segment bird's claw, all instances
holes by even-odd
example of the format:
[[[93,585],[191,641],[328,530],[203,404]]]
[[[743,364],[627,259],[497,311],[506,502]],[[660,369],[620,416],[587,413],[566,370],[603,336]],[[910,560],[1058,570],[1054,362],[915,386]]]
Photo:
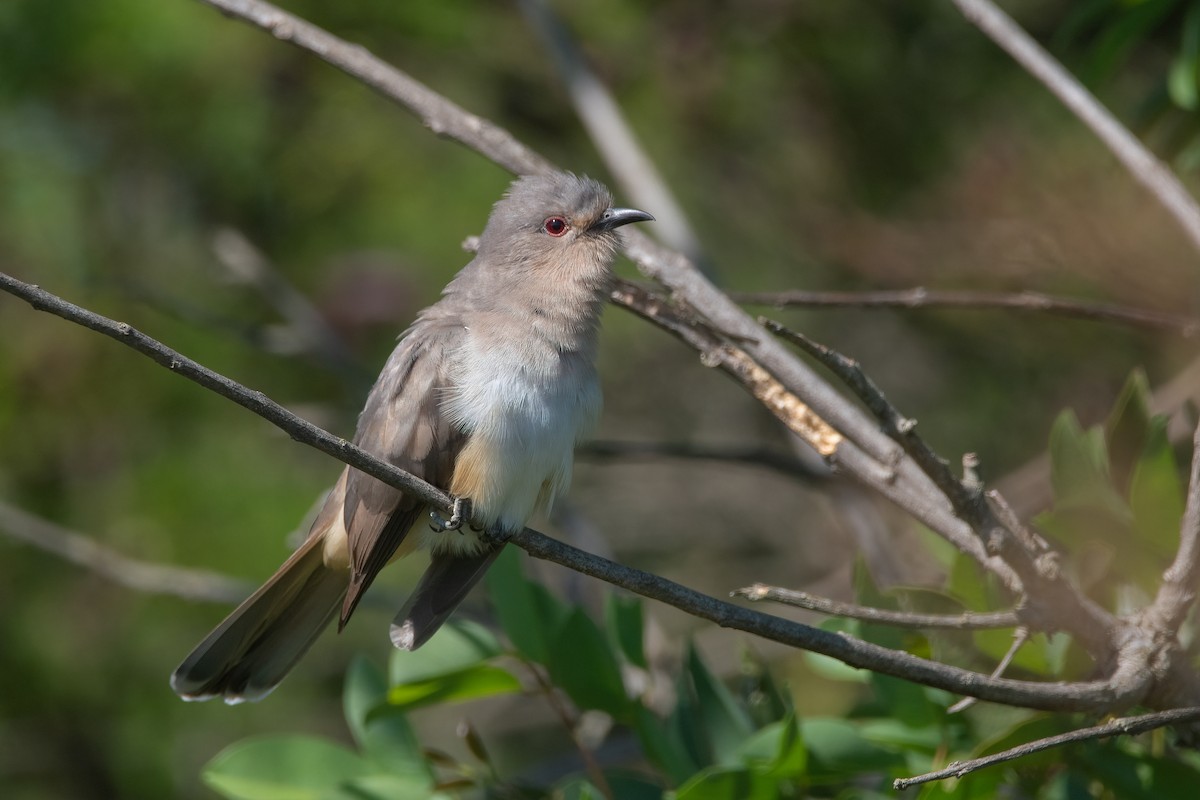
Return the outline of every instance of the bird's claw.
[[[436,509],[429,512],[431,523],[430,527],[436,532],[460,531],[465,522],[469,520],[471,512],[471,506],[469,498],[454,497],[450,518],[446,519]]]

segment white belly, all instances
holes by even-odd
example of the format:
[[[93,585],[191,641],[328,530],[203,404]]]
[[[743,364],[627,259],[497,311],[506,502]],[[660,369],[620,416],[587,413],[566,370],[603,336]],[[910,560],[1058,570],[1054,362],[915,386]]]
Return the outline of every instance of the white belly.
[[[537,343],[522,347],[507,343],[483,349],[470,336],[461,351],[455,354],[455,385],[443,401],[443,409],[453,424],[469,436],[457,461],[450,491],[456,496],[470,498],[476,516],[509,530],[521,529],[535,513],[545,510],[569,485],[575,443],[594,425],[601,403],[599,385],[589,355],[577,353],[561,354]],[[451,536],[438,539],[466,539],[474,537]],[[468,542],[446,544],[459,549]]]

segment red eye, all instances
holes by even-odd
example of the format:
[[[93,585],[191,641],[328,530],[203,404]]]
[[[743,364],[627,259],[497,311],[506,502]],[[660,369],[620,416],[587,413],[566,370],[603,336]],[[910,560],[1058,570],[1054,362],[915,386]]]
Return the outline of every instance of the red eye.
[[[543,224],[543,228],[550,236],[560,237],[566,233],[569,228],[568,223],[561,217],[554,216],[547,219]]]

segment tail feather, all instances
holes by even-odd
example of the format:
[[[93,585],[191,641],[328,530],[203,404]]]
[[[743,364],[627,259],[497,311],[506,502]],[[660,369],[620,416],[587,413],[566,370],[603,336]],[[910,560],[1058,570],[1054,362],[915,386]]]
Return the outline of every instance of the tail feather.
[[[170,684],[176,693],[188,700],[202,700],[222,695],[227,703],[259,700],[271,691],[311,646],[335,615],[347,591],[349,573],[325,567],[322,549],[323,537],[311,537],[280,568],[275,575],[236,609],[201,642],[173,673]]]
[[[502,547],[492,547],[476,556],[460,556],[448,554],[435,554],[416,588],[394,619],[390,631],[391,640],[396,647],[410,651],[419,648],[440,628],[483,575],[501,551]]]

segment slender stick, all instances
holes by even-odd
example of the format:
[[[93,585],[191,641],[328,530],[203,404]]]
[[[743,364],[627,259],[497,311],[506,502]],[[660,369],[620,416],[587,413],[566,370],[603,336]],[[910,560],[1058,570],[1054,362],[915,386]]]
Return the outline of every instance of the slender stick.
[[[78,533],[66,529],[0,501],[0,533],[49,553],[90,571],[126,588],[139,592],[172,596],[194,601],[231,604],[241,601],[254,587],[250,584],[219,573],[164,565],[130,558]]]
[[[806,482],[815,483],[829,480],[831,476],[827,470],[773,448],[748,446],[741,447],[733,446],[725,447],[699,444],[651,441],[596,440],[583,443],[576,448],[576,458],[597,460],[669,458],[732,463],[765,468]]]
[[[1029,639],[1029,629],[1023,626],[1014,631],[1013,640],[1005,654],[991,674],[993,678],[1002,676],[1019,650]],[[971,697],[965,697],[948,708],[946,714],[960,713],[976,703],[978,699]]]
[[[252,411],[286,432],[295,440],[313,447],[417,498],[447,513],[452,511],[452,500],[448,494],[393,465],[380,461],[347,440],[335,436],[289,412],[262,393],[249,389],[181,354],[125,323],[115,321],[62,299],[34,285],[27,284],[0,271],[0,289],[26,300],[33,308],[50,313],[121,342],[174,372]]]
[[[897,791],[932,781],[961,777],[971,772],[1045,750],[1070,744],[1118,735],[1134,735],[1170,725],[1200,720],[1200,708],[1181,708],[1133,717],[1116,719],[1104,724],[1041,739],[991,755],[962,762],[954,762],[944,769],[909,778],[895,779],[893,786]]]
[[[1070,73],[991,0],[952,0],[965,17],[1004,50],[1052,93],[1089,128],[1125,167],[1136,181],[1144,186],[1175,220],[1196,250],[1200,252],[1200,207],[1172,171],[1160,161]]]
[[[778,308],[797,307],[872,309],[904,308],[913,309],[1004,310],[1055,315],[1107,323],[1115,323],[1174,333],[1185,338],[1195,338],[1200,332],[1200,320],[1195,317],[1113,304],[1093,302],[1032,292],[1005,293],[961,290],[933,290],[918,287],[909,289],[853,292],[792,290],[776,292],[734,292],[729,295],[737,302],[748,305],[765,305]]]
[[[882,609],[843,602],[798,591],[759,583],[733,591],[730,596],[740,596],[752,601],[767,600],[835,616],[861,620],[900,628],[919,629],[949,629],[963,631],[996,629],[1019,626],[1017,614],[1012,611],[988,612],[965,612],[961,614],[926,614]]]

